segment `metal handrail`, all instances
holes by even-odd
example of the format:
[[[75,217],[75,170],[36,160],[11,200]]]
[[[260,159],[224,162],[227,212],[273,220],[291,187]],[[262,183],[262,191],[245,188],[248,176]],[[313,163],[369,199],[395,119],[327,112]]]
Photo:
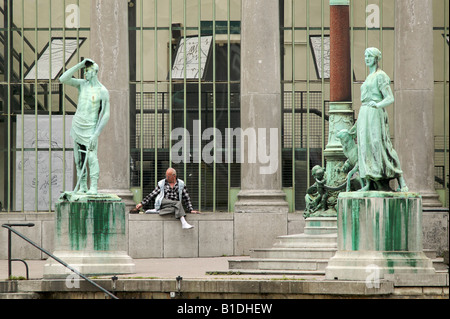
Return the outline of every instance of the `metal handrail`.
[[[31,224],[3,224],[2,227],[6,228],[11,232],[13,232],[20,237],[47,255],[73,272],[93,285],[98,288],[113,299],[119,299],[119,298],[84,275],[66,263],[62,260],[52,254],[25,236],[14,229],[13,230],[12,226],[26,226],[31,227],[35,225],[30,223]]]
[[[11,258],[12,254],[11,253],[11,232],[9,229],[8,234],[8,278],[12,278],[12,261],[20,261],[25,264],[26,270],[26,278],[29,279],[29,270],[28,265],[25,261],[21,259]],[[18,226],[33,227],[36,225],[32,223],[18,223],[10,224],[12,223],[8,224],[4,224],[10,226]]]

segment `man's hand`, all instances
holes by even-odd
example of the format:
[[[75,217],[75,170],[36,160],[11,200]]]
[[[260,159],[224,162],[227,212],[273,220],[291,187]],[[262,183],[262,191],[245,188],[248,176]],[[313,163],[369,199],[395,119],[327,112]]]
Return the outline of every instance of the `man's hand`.
[[[136,209],[140,209],[144,206],[140,203],[136,205]]]
[[[98,137],[95,135],[91,137],[89,144],[89,149],[90,151],[94,150],[97,146],[98,141]]]
[[[374,108],[378,108],[378,106],[376,102],[374,101],[370,101],[368,104],[368,106]]]
[[[192,210],[191,213],[194,214],[200,214],[200,212],[195,210]]]
[[[81,68],[85,68],[86,66],[86,62],[90,62],[90,63],[94,64],[94,61],[90,59],[87,58],[85,59],[81,62],[80,63]]]

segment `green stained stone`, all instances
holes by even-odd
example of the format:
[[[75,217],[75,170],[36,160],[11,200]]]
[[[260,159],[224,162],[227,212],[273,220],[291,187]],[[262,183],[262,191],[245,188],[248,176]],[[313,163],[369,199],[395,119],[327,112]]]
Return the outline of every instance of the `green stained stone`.
[[[125,205],[119,197],[107,195],[77,195],[60,199],[56,206],[56,224],[58,242],[64,241],[63,234],[67,232],[70,249],[78,251],[84,250],[107,251],[111,249],[111,242],[115,245],[118,234],[125,235]]]

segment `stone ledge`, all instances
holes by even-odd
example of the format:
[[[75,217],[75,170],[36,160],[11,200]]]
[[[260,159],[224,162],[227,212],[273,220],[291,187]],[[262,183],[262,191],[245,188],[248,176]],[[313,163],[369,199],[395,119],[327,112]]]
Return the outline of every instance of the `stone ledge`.
[[[396,287],[392,281],[380,280],[379,287],[369,288],[364,281],[313,280],[231,279],[222,279],[212,278],[210,279],[185,279],[181,281],[181,293],[184,298],[194,298],[207,299],[220,297],[221,299],[232,298],[321,298],[380,298],[384,299],[399,298],[418,298],[422,299],[447,298],[449,293],[448,287],[421,287],[417,286],[405,287]],[[64,296],[79,298],[93,298],[93,293],[104,294],[97,288],[82,279],[79,283],[79,288],[68,288],[65,280],[43,280],[17,281],[17,288],[14,292],[26,293],[45,294],[46,298],[60,298]],[[165,299],[170,298],[170,292],[178,292],[176,279],[130,279],[120,278],[116,283],[116,292],[120,298],[148,298]],[[112,292],[112,280],[106,279],[93,279],[96,283]]]
[[[54,213],[53,211],[51,212],[9,212],[11,213],[0,212],[0,222],[1,224],[6,223],[9,221],[53,221],[54,219]]]
[[[234,220],[234,213],[217,213],[207,212],[205,213],[197,214],[193,214],[187,213],[186,218],[190,220],[198,220],[196,221],[205,220]],[[142,220],[149,221],[170,221],[175,220],[173,214],[168,215],[150,214],[138,213],[140,214],[128,214],[129,221],[144,221]]]
[[[388,280],[393,282],[395,287],[449,287],[449,274],[442,273],[430,274],[409,274],[403,273],[405,274],[385,274],[384,279]]]
[[[200,293],[211,294],[215,293],[230,294],[271,294],[294,295],[325,295],[372,296],[389,295],[394,292],[394,287],[392,282],[386,281],[380,281],[380,288],[368,288],[365,282],[337,281],[316,281],[282,280],[246,280],[234,279],[220,280],[222,279],[212,280],[207,279],[203,280],[185,279],[181,281],[181,291],[184,293]],[[169,293],[177,290],[176,280],[160,279],[124,279],[120,278],[116,283],[116,292],[156,292]],[[58,292],[93,292],[98,291],[98,288],[83,280],[79,282],[79,288],[67,288],[65,280],[42,280],[40,281],[33,280],[27,281],[19,282],[18,292],[35,292],[39,293]],[[108,290],[112,290],[112,281],[109,279],[95,279],[96,283]]]

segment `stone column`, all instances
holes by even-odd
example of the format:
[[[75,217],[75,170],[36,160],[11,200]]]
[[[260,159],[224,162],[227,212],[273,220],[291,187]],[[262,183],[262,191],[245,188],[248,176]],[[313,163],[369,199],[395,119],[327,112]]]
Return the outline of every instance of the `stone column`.
[[[128,0],[94,0],[91,5],[90,57],[99,65],[99,72],[98,77],[100,81],[109,91],[111,112],[110,120],[100,135],[99,140],[98,154],[100,169],[100,175],[98,183],[99,193],[114,193],[124,200],[128,208],[133,205],[129,182],[130,181],[129,170],[130,159],[129,110],[129,60],[128,37],[128,23],[127,18]]]
[[[335,168],[343,165],[346,160],[340,140],[336,136],[339,131],[343,129],[349,130],[353,125],[354,112],[352,108],[351,73],[350,32],[349,28],[350,18],[349,0],[330,0],[330,88],[329,131],[328,142],[324,151],[324,155],[326,159],[327,185],[329,186],[336,187],[345,183],[346,177],[345,173],[337,173]],[[325,215],[335,216],[336,212],[333,206]],[[333,194],[336,198],[338,194]]]
[[[432,0],[395,0],[395,83],[394,87],[395,95],[395,147],[398,153],[405,179],[410,191],[418,192],[423,196],[423,208],[440,207],[441,205],[434,187],[434,121],[433,102],[434,96],[433,45],[433,25]]]
[[[251,135],[243,145],[245,157],[241,159],[241,190],[238,195],[238,200],[235,205],[235,254],[246,253],[252,248],[271,246],[276,236],[287,234],[287,222],[288,204],[285,198],[285,194],[282,190],[281,163],[281,121],[282,117],[281,102],[281,89],[279,7],[278,1],[242,0],[241,37],[241,127],[243,132],[254,133],[254,144]],[[261,153],[272,154],[271,161],[264,163]],[[250,159],[253,158],[257,159],[253,164]]]
[[[352,100],[351,89],[351,64],[350,41],[350,31],[349,0],[330,0],[330,102],[349,102]]]

